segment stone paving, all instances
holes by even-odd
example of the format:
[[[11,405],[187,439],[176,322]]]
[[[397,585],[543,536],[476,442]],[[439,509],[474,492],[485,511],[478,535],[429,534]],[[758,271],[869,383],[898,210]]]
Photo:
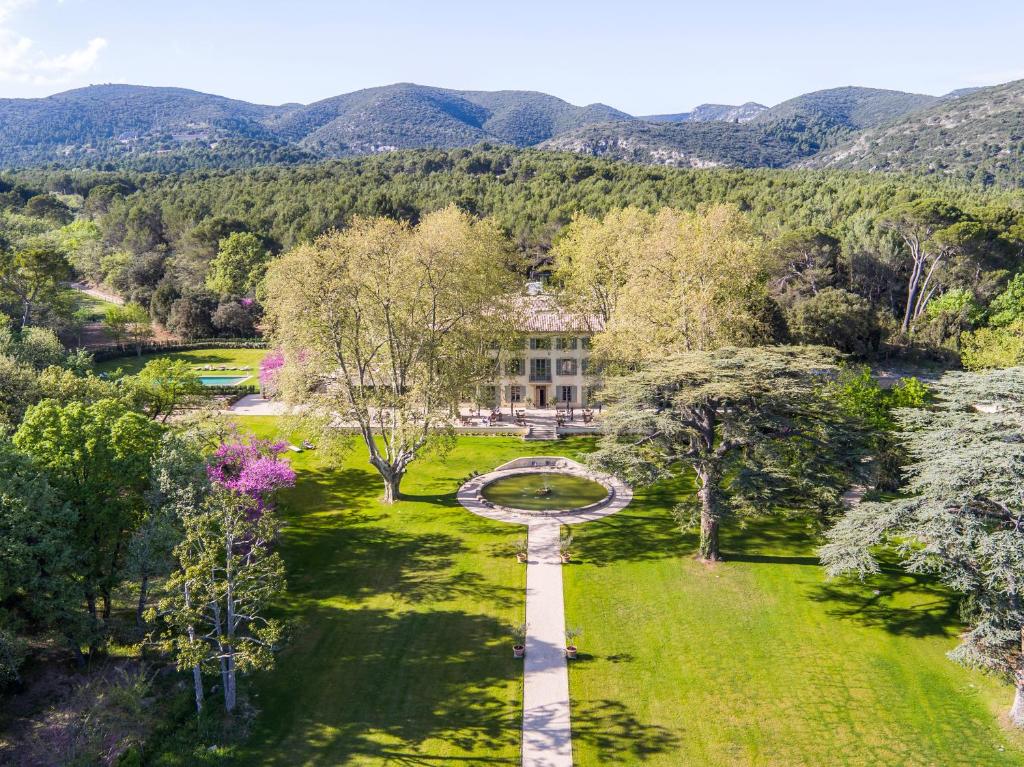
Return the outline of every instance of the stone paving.
[[[491,472],[470,480],[459,489],[457,497],[461,504],[473,513],[502,522],[528,525],[526,608],[527,633],[524,666],[524,694],[522,732],[522,767],[572,767],[570,705],[567,662],[565,655],[565,620],[559,538],[561,525],[578,524],[612,514],[627,506],[632,498],[632,489],[614,477],[593,472],[575,461],[555,456],[537,457],[514,460]],[[583,509],[542,512],[530,512],[494,506],[483,499],[480,493],[483,486],[502,477],[535,472],[569,473],[598,481],[610,491],[605,501]]]

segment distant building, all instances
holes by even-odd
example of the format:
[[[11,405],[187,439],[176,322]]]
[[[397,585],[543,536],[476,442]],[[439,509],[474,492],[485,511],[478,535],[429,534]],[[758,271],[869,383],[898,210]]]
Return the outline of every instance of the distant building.
[[[552,296],[534,291],[524,299],[527,303],[522,331],[524,338],[521,354],[514,352],[500,360],[497,380],[482,391],[481,404],[493,403],[493,407],[514,408],[590,407],[595,401],[594,393],[597,376],[590,363],[591,342],[594,335],[604,329],[600,318],[574,314],[559,306]]]

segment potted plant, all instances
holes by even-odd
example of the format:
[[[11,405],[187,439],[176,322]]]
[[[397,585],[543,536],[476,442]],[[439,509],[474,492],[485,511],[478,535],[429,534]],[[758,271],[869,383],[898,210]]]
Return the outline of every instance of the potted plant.
[[[567,628],[565,633],[566,645],[565,652],[568,659],[576,659],[578,654],[578,649],[576,645],[576,639],[583,633],[581,628],[577,627]]]
[[[523,658],[525,654],[525,642],[529,624],[525,623],[519,624],[514,624],[511,628],[511,632],[514,640],[513,653],[515,658]]]
[[[571,548],[573,541],[573,535],[570,531],[560,536],[559,545],[559,552],[562,563],[568,563],[571,558]]]
[[[526,563],[528,559],[528,543],[526,538],[520,538],[515,545],[515,554],[516,558],[519,563]]]

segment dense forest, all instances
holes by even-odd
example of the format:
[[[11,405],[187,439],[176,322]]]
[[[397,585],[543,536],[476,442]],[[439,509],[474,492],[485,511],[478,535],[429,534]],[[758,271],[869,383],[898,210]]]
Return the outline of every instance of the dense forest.
[[[942,180],[830,171],[698,170],[647,167],[487,144],[468,149],[406,151],[294,167],[272,166],[230,171],[199,170],[180,174],[27,170],[0,180],[5,235],[12,253],[43,241],[60,251],[80,278],[107,288],[146,310],[155,322],[186,338],[251,335],[259,321],[259,278],[271,258],[332,228],[342,228],[358,216],[383,216],[415,223],[426,213],[453,204],[477,217],[492,217],[524,257],[523,276],[548,272],[551,250],[576,216],[602,217],[621,208],[692,210],[720,202],[735,206],[765,242],[788,253],[779,257],[795,272],[824,269],[828,274],[818,287],[839,288],[867,304],[878,338],[958,356],[965,332],[985,327],[985,308],[1010,285],[1024,254],[1024,196],[1020,192],[985,190]],[[908,320],[907,302],[920,288],[926,292]],[[793,281],[771,267],[764,278],[787,284]],[[796,309],[780,293],[775,300],[787,311]],[[57,301],[50,308],[57,326],[62,309]],[[8,299],[8,312],[16,318],[18,302]]]

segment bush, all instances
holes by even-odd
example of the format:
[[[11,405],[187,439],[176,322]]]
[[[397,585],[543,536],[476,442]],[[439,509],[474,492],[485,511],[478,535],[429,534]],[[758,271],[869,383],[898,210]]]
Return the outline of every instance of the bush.
[[[831,346],[843,352],[864,356],[877,350],[881,341],[881,330],[876,315],[869,302],[863,297],[842,289],[826,288],[808,298],[796,303],[787,318],[790,335],[795,342]]]

